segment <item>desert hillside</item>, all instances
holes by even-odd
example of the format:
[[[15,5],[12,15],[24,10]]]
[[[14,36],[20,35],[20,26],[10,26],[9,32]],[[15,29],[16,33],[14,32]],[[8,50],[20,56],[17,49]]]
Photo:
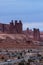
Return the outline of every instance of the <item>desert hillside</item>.
[[[24,34],[0,34],[0,48],[4,48],[2,47],[7,48],[23,48],[21,47],[25,48],[23,47],[29,47],[27,46],[32,45],[32,42],[30,37]]]
[[[27,48],[34,47],[35,49],[36,45],[34,43],[33,39],[32,41],[32,36],[31,36],[24,34],[0,34],[0,48]]]

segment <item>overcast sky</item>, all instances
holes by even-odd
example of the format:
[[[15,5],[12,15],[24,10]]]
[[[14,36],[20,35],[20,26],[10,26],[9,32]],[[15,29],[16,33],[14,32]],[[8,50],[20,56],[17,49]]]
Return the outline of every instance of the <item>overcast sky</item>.
[[[20,20],[18,19],[22,20],[22,21],[24,25],[24,27],[23,25],[24,29],[27,27],[31,28],[31,29],[35,27],[40,28],[40,30],[43,30],[43,0],[0,0],[0,22],[9,23],[12,19],[15,20],[15,19]]]

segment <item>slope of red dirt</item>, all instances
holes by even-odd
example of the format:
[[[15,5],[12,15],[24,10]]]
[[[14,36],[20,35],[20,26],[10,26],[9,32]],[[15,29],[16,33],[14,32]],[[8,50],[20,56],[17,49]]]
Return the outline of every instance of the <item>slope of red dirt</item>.
[[[33,37],[29,35],[25,35],[25,34],[0,34],[0,48],[36,48],[37,47],[37,48],[42,46],[34,45],[33,40],[32,41]],[[43,47],[43,46],[42,47]]]

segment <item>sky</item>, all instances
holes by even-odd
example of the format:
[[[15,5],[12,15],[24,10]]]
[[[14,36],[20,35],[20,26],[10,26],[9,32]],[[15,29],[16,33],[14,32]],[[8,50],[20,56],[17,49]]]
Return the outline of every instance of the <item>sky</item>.
[[[17,21],[21,20],[23,24],[23,29],[26,29],[28,27],[31,29],[35,28],[39,28],[42,32],[43,28],[43,0],[0,0],[0,23],[8,23],[12,20],[19,20]]]

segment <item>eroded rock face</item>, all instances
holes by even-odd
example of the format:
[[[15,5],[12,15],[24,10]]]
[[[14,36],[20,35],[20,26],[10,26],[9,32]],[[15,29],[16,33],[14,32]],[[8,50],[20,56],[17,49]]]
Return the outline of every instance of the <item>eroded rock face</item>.
[[[13,47],[18,48],[22,48],[23,46],[23,48],[28,46],[32,44],[31,40],[29,40],[29,39],[26,35],[22,34],[2,34],[4,35],[0,35],[0,46],[3,47],[10,47],[8,48],[12,47],[11,48]]]
[[[21,43],[22,42],[23,43],[30,43],[32,41],[29,42],[28,37],[27,39],[26,35],[15,35],[17,36],[13,35],[15,36],[9,35],[5,35],[7,36],[2,36],[2,38],[0,38],[0,44],[1,42],[12,43],[16,42]]]
[[[19,22],[16,20],[15,21],[15,25],[13,20],[11,20],[11,22],[8,24],[6,24],[0,23],[0,31],[4,33],[14,34],[15,32],[15,34],[18,33],[22,33],[22,23],[20,19]]]
[[[39,29],[34,28],[33,33],[34,40],[40,41],[40,33]]]
[[[36,43],[34,40],[33,41],[30,35],[22,34],[0,34],[0,48],[29,48],[29,47],[38,45],[39,44],[38,40]]]

